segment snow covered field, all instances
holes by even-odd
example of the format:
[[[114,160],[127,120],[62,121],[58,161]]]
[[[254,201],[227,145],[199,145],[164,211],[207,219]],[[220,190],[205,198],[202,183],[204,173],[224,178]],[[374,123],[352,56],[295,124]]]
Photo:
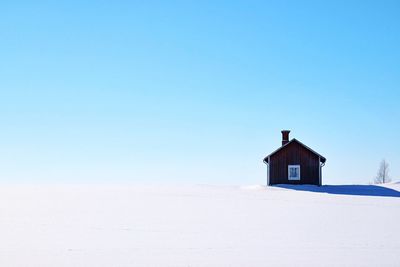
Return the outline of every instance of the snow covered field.
[[[0,266],[245,266],[400,266],[400,193],[391,189],[376,187],[323,187],[316,193],[312,187],[303,187],[297,190],[276,187],[268,188],[261,186],[235,187],[211,186],[136,186],[76,185],[20,186],[2,185],[0,191]],[[391,188],[400,191],[400,184],[391,184]]]

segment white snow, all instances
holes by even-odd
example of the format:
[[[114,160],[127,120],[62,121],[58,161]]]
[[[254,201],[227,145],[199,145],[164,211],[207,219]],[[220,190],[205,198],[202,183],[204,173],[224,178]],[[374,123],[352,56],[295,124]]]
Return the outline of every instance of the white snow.
[[[229,187],[200,185],[187,186],[79,185],[46,185],[38,186],[6,185],[0,186],[0,266],[154,266],[400,266],[400,193],[391,189],[400,190],[400,184],[392,183],[385,188],[380,187],[377,194],[372,193],[376,188],[345,187],[323,188],[318,192],[310,192],[310,187],[297,190],[275,187],[269,188],[262,186]],[[365,196],[359,193],[364,190]]]

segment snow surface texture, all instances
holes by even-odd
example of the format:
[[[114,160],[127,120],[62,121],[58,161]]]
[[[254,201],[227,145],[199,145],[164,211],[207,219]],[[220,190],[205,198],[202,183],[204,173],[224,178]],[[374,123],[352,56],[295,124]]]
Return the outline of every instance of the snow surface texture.
[[[211,266],[400,266],[400,192],[400,184],[392,183],[389,188],[375,187],[362,188],[358,186],[341,188],[296,187],[297,190],[280,187],[249,186],[245,187],[196,186],[189,187],[79,185],[73,186],[0,186],[0,266]]]

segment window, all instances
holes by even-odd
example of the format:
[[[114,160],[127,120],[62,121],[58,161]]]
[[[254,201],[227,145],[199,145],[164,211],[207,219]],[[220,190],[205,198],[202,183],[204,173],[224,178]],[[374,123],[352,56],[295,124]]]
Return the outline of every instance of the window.
[[[288,165],[288,180],[300,180],[300,165]]]

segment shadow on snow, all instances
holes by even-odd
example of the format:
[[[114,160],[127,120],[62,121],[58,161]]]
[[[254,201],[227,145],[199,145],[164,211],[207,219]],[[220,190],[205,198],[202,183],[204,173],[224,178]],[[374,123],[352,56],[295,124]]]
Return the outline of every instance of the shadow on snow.
[[[301,191],[305,191],[323,193],[336,194],[345,195],[368,196],[395,197],[400,197],[400,192],[393,189],[388,188],[380,186],[372,185],[325,185],[321,186],[309,185],[292,185],[280,184],[274,186],[287,189],[291,189]]]

